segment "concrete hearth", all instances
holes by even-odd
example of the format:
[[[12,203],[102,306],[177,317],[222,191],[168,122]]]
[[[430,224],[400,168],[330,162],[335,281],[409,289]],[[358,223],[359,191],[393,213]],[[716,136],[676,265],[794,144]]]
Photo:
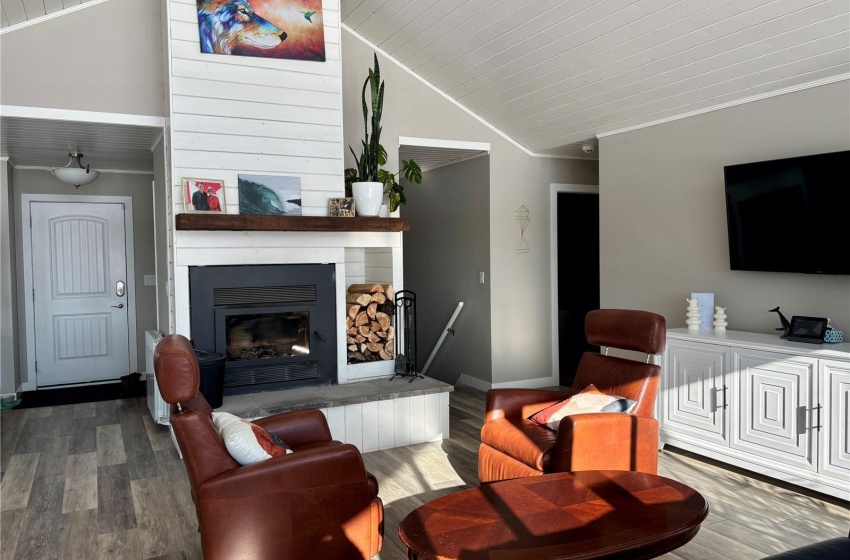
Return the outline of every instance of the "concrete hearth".
[[[223,406],[217,410],[232,413],[247,419],[262,417],[283,412],[306,409],[319,409],[326,415],[334,439],[353,444],[364,452],[445,439],[449,438],[449,393],[454,390],[453,386],[428,377],[408,383],[406,378],[382,379],[321,387],[313,387],[228,396],[224,398]]]

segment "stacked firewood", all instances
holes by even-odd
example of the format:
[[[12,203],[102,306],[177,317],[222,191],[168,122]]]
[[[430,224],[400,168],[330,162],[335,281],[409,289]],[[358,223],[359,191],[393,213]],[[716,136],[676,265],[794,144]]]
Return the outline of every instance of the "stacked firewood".
[[[346,328],[348,355],[349,362],[367,362],[381,360],[391,360],[394,356],[394,343],[395,333],[391,318],[395,310],[393,286],[389,284],[373,283],[375,284],[353,284],[349,286],[346,298],[347,305]]]

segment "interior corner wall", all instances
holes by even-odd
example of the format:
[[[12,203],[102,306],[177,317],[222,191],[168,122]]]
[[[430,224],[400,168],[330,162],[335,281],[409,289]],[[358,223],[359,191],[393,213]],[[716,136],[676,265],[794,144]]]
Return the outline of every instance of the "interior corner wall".
[[[723,167],[727,165],[839,151],[850,149],[850,90],[847,80],[749,103],[600,139],[600,198],[601,306],[651,310],[665,315],[669,327],[685,327],[685,299],[693,292],[714,292],[716,305],[727,307],[729,330],[774,333],[779,322],[768,310],[779,305],[785,314],[830,317],[835,327],[850,331],[850,276],[822,276],[805,274],[732,271],[729,264]],[[776,216],[776,243],[781,243],[789,224],[780,216]],[[812,240],[816,243],[835,243],[838,248],[850,242],[850,234],[842,240]]]
[[[170,334],[169,274],[170,260],[169,256],[170,250],[168,241],[170,217],[168,211],[171,200],[166,167],[165,136],[154,147],[152,151],[153,157],[154,181],[152,206],[153,228],[155,248],[156,288],[156,301],[157,305],[156,320],[156,329],[163,334]]]
[[[131,196],[133,200],[133,224],[135,277],[133,284],[128,284],[129,294],[135,289],[137,364],[131,366],[138,372],[145,372],[145,331],[156,329],[156,287],[144,285],[144,275],[154,275],[155,268],[153,222],[153,201],[152,176],[148,174],[101,172],[99,179],[81,190],[80,195],[96,196]],[[16,229],[16,249],[20,259],[23,252],[23,246],[21,194],[52,194],[67,195],[75,193],[74,189],[57,181],[47,170],[22,169],[16,168],[14,172],[15,220],[19,225]],[[17,298],[23,298],[21,281]],[[21,363],[27,363],[22,354]]]
[[[464,305],[453,326],[454,334],[447,336],[429,368],[427,375],[448,383],[455,383],[462,374],[490,382],[488,373],[492,370],[490,333],[491,317],[489,203],[490,165],[488,155],[424,172],[422,184],[405,189],[408,202],[404,216],[410,219],[411,229],[403,235],[406,256],[404,263],[405,288],[413,290],[417,296],[417,345],[419,368],[423,367],[443,332],[458,303],[462,301]],[[479,283],[479,273],[485,274],[485,284]]]
[[[398,168],[398,137],[405,136],[491,143],[489,192],[490,234],[490,284],[492,307],[491,320],[492,372],[479,372],[478,376],[487,382],[498,383],[538,380],[542,383],[553,376],[552,364],[549,189],[551,183],[597,184],[598,170],[596,161],[532,157],[453,104],[387,59],[379,57],[386,88],[382,122],[382,144],[388,152],[387,170]],[[349,32],[342,32],[342,55],[343,109],[347,167],[353,166],[353,158],[346,148],[350,145],[357,150],[363,136],[361,89],[369,68],[373,66],[373,50]],[[531,222],[525,234],[532,252],[518,255],[515,248],[519,235],[515,221],[515,210],[524,205],[529,209]],[[522,294],[522,305],[508,305],[504,302],[516,300],[516,294]],[[401,215],[406,216],[410,208],[402,207]],[[412,285],[416,281],[406,276],[404,280]]]
[[[160,15],[160,2],[152,0],[112,0],[2,34],[0,39],[0,100],[6,105],[158,116],[166,116],[162,46],[162,21]]]
[[[13,168],[7,158],[0,158],[0,394],[5,395],[15,394],[21,382],[20,362],[18,348],[19,343],[18,316],[16,305],[17,297],[17,270],[14,246],[15,235],[14,202],[14,187]]]

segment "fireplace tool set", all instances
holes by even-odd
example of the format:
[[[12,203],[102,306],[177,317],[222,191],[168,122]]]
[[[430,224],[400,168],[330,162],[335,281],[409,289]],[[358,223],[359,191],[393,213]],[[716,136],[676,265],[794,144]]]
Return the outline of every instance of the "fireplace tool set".
[[[396,319],[395,340],[395,365],[394,374],[391,380],[397,377],[410,378],[408,382],[412,383],[416,378],[424,378],[417,370],[417,342],[416,319],[416,294],[409,290],[402,290],[395,294]]]

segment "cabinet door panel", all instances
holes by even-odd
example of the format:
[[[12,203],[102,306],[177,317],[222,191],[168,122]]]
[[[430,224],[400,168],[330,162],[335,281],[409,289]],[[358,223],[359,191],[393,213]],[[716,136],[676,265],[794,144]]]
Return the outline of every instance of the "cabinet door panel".
[[[728,445],[727,422],[728,408],[726,404],[724,390],[729,353],[729,347],[715,345],[675,342],[668,345],[664,374],[664,407],[662,411],[662,424],[665,430],[689,434],[708,440]]]
[[[826,360],[820,360],[821,399],[820,436],[820,470],[821,474],[843,481],[846,487],[850,487],[850,363]]]
[[[731,446],[745,452],[776,460],[807,470],[816,470],[815,438],[812,437],[811,424],[813,404],[816,400],[814,381],[817,361],[813,359],[793,357],[788,355],[753,351],[734,351],[732,360],[737,382],[732,414],[737,420],[732,436]]]

